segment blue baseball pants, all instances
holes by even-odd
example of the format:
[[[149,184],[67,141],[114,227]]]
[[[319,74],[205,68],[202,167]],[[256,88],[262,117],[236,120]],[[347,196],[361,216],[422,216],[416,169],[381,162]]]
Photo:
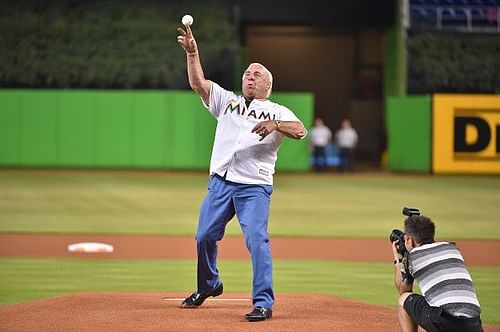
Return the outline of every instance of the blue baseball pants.
[[[218,175],[213,175],[210,180],[208,187],[208,193],[203,202],[200,213],[196,238],[198,259],[197,274],[198,292],[202,293],[214,289],[221,283],[216,263],[217,257],[217,242],[223,238],[227,223],[236,215],[244,235],[246,245],[251,255],[253,271],[253,279],[252,300],[254,308],[258,306],[270,309],[274,302],[274,297],[272,281],[272,262],[268,232],[268,223],[270,200],[273,188],[271,185],[254,185],[240,184],[227,181]]]

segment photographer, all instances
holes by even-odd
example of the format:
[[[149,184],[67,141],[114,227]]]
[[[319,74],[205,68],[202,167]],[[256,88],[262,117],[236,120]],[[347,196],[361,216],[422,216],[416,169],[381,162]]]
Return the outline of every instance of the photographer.
[[[427,331],[483,331],[480,318],[480,305],[475,292],[471,277],[464,264],[463,258],[456,246],[452,243],[446,242],[434,242],[435,228],[434,224],[429,218],[418,215],[410,215],[405,221],[405,234],[399,231],[400,239],[395,241],[394,230],[391,237],[395,268],[395,285],[400,295],[398,302],[398,317],[402,331],[417,331],[419,325]],[[412,292],[414,279],[416,279],[423,296]],[[400,247],[404,240],[404,247]]]

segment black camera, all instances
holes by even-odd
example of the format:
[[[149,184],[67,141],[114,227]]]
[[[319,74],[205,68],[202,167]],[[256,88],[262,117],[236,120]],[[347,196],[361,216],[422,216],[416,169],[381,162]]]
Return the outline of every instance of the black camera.
[[[405,242],[404,237],[404,232],[398,229],[393,229],[390,235],[390,239],[391,243],[395,241],[397,241],[396,247],[397,251],[400,255],[405,256],[406,252]]]
[[[407,251],[405,245],[404,234],[406,234],[402,231],[398,229],[393,229],[391,233],[389,238],[391,242],[397,241],[396,248],[397,246],[397,252],[403,256],[403,257],[406,255]],[[416,208],[404,207],[402,211],[402,214],[406,216],[420,215],[420,211]]]

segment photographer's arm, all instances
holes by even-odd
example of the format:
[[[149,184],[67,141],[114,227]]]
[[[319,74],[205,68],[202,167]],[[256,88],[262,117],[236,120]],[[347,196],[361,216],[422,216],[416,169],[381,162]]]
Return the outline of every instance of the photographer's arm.
[[[400,295],[407,292],[412,292],[413,288],[413,280],[406,282],[402,280],[402,270],[403,268],[401,260],[402,258],[400,254],[398,253],[397,248],[397,244],[398,240],[392,243],[392,244],[394,259],[394,260],[398,262],[394,264],[394,269],[395,275],[394,280],[396,289],[399,293]]]
[[[401,272],[401,264],[403,263],[398,263],[396,264],[395,265],[395,286],[400,295],[407,292],[412,292],[413,290],[413,281],[409,283],[402,281]]]

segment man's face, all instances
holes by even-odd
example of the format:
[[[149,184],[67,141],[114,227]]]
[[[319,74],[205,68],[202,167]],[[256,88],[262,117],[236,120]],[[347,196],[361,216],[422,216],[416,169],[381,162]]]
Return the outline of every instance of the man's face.
[[[248,99],[267,99],[267,93],[271,87],[269,77],[267,73],[263,67],[255,64],[251,64],[244,73],[243,77],[242,86],[243,95]]]

